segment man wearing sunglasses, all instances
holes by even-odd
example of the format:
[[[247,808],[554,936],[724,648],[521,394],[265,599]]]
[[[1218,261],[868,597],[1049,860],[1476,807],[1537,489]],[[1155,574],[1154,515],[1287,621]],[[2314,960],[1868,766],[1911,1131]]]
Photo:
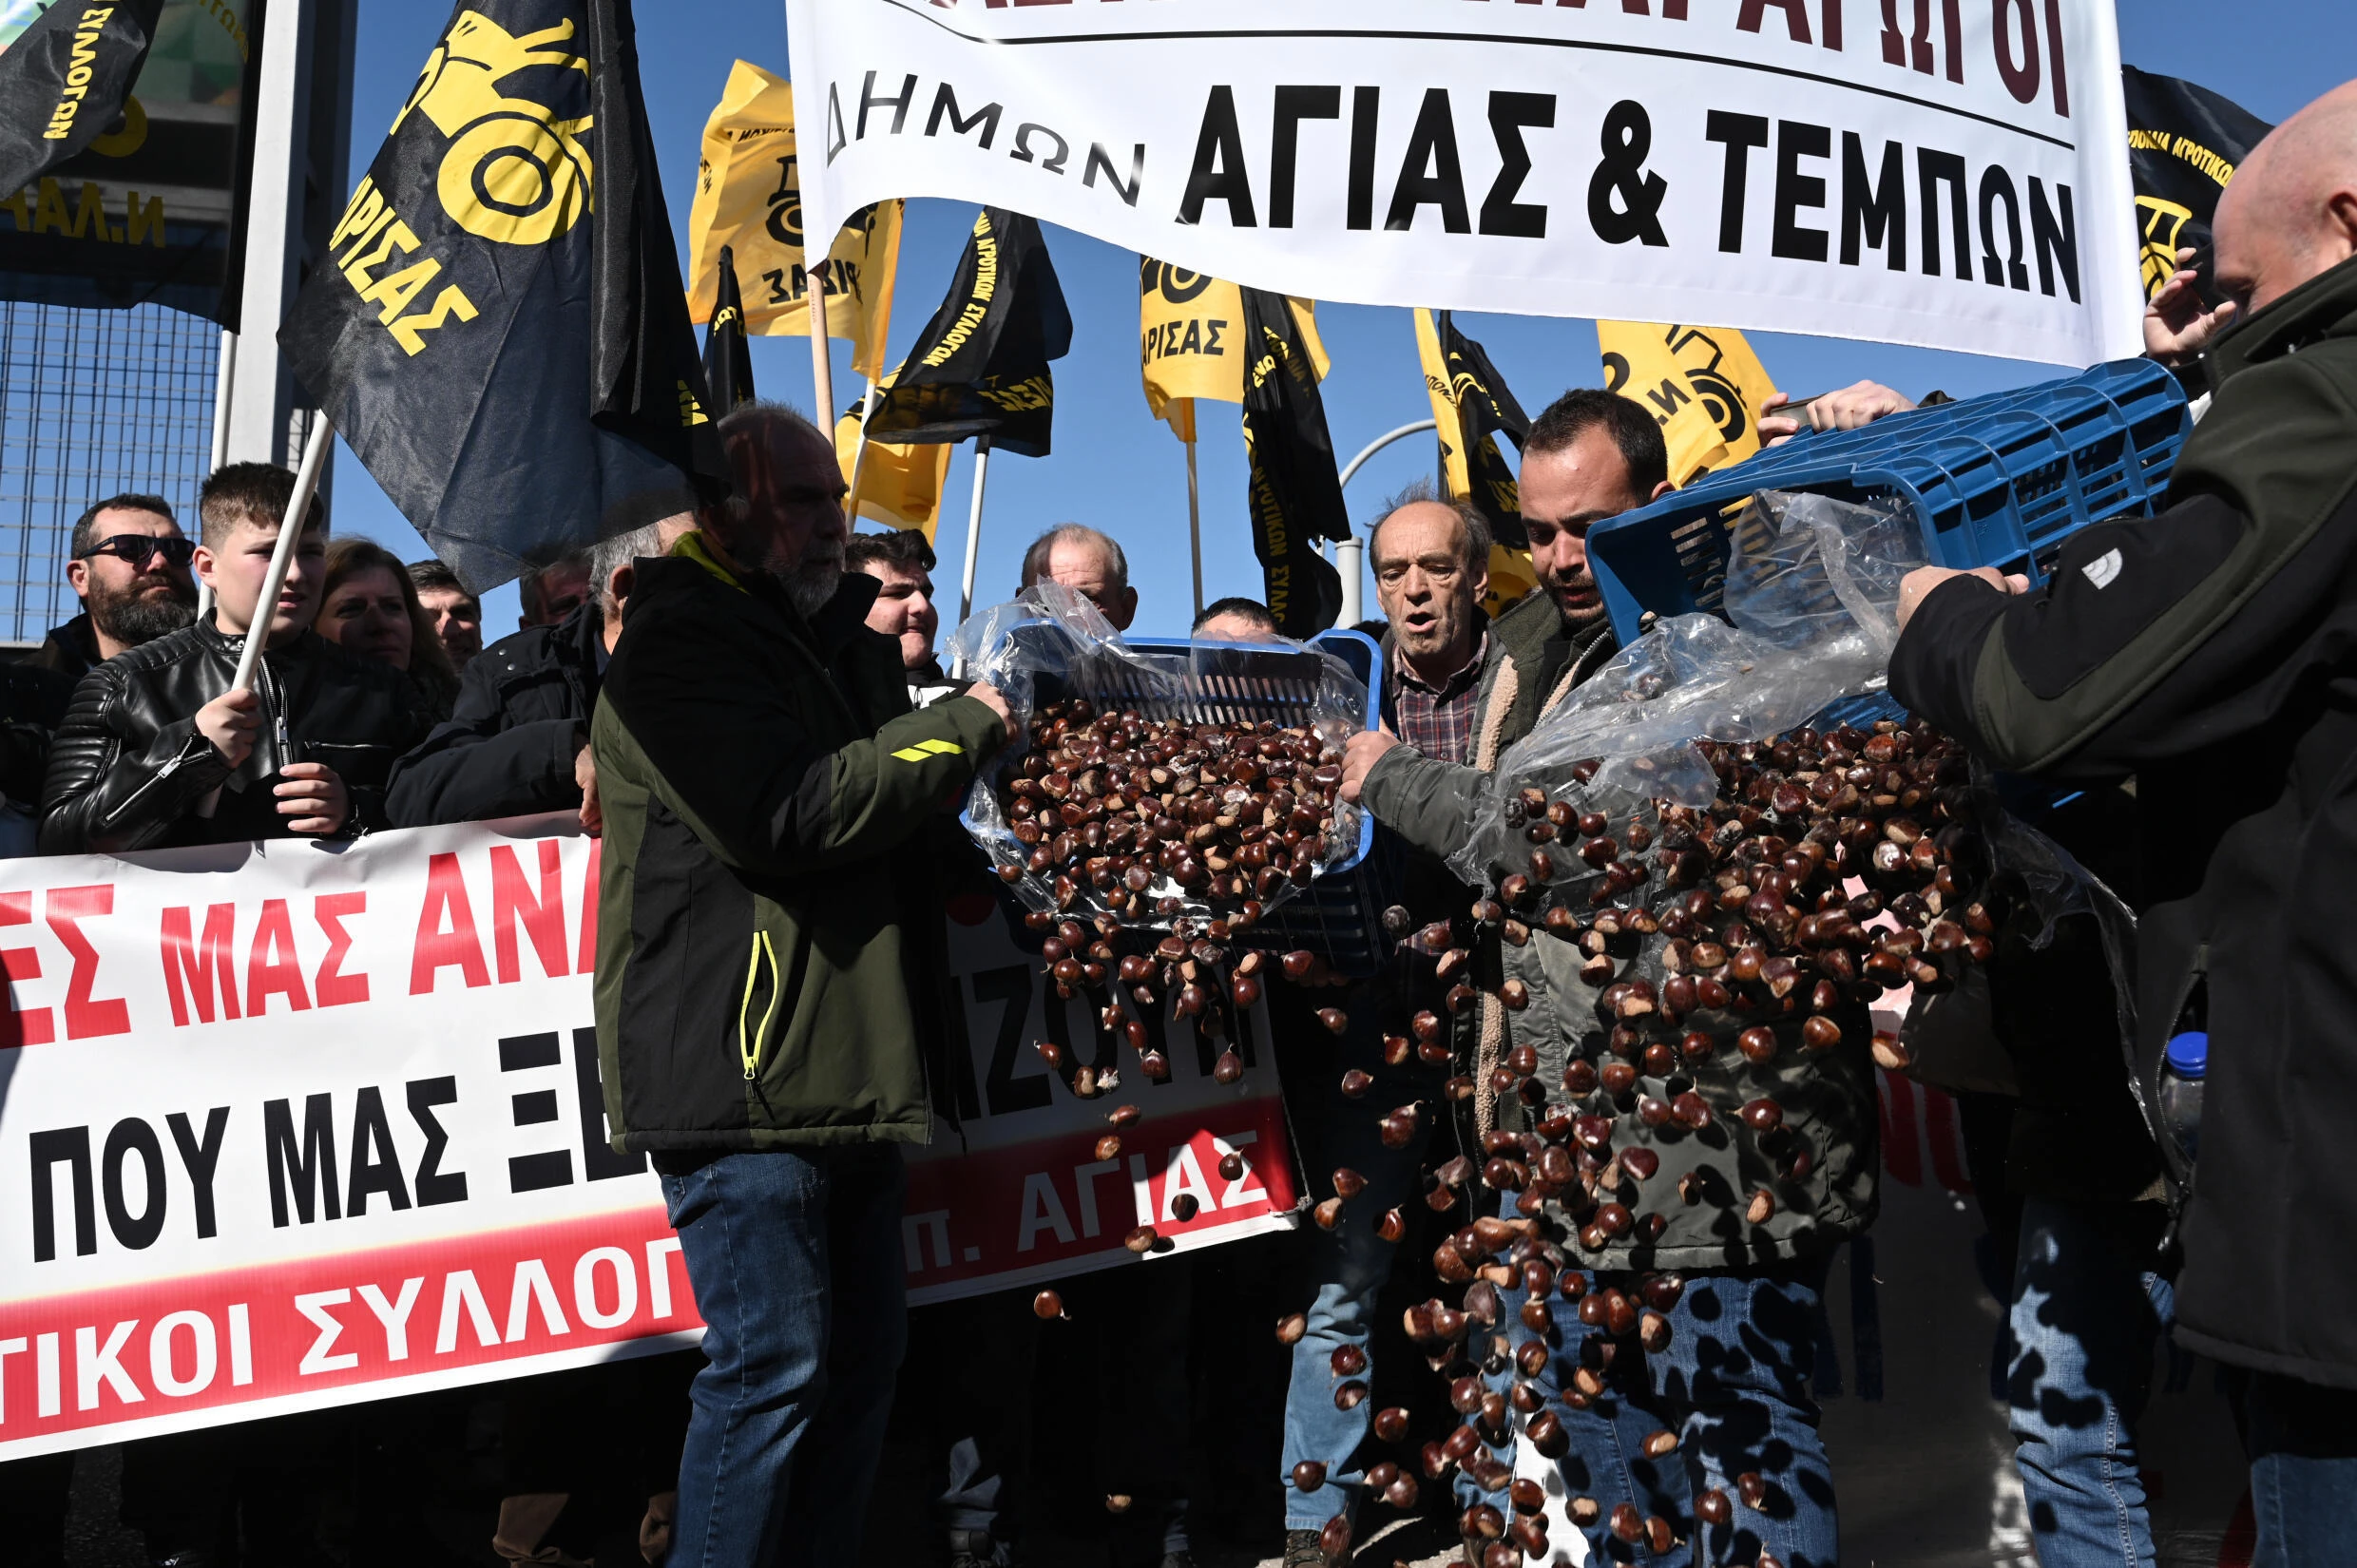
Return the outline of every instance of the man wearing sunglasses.
[[[99,502],[81,514],[72,530],[67,578],[83,603],[83,612],[53,630],[29,663],[57,670],[76,680],[95,664],[192,623],[198,597],[190,568],[195,544],[182,535],[168,503],[157,495],[123,494]]]

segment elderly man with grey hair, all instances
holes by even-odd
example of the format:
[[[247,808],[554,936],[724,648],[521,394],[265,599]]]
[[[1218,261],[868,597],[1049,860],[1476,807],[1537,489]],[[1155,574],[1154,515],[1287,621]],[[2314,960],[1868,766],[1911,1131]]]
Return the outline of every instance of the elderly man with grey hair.
[[[586,551],[591,595],[554,624],[531,626],[495,643],[468,662],[451,717],[394,767],[389,789],[389,813],[398,828],[471,821],[578,809],[592,831],[597,826],[587,732],[606,663],[618,640],[640,557],[661,556],[695,525],[694,513],[683,510],[610,537]]]
[[[1019,586],[1025,590],[1044,582],[1055,582],[1090,600],[1117,631],[1126,631],[1135,619],[1139,595],[1130,584],[1125,556],[1119,544],[1103,532],[1076,522],[1052,527],[1034,541],[1025,553]]]

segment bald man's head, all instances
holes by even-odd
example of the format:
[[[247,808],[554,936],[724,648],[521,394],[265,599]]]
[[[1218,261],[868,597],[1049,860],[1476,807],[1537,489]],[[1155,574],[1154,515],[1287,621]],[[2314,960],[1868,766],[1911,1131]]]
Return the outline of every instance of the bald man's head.
[[[2279,126],[2244,161],[2220,197],[2214,222],[2217,285],[2247,316],[2357,254],[2357,82],[2350,82],[2318,99]]]

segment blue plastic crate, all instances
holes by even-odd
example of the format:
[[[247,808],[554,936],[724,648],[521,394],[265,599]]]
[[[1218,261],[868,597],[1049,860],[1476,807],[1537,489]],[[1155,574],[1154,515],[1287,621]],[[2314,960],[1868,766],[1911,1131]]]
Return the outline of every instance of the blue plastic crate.
[[[1894,415],[1851,431],[1804,435],[1590,529],[1586,549],[1616,632],[1624,642],[1638,635],[1643,615],[1674,616],[1718,607],[1733,534],[1752,495],[1762,490],[1807,491],[1850,500],[1897,498],[1914,511],[1930,563],[1957,568],[1990,566],[2042,582],[2063,538],[2092,523],[2125,516],[2149,516],[2156,509],[2190,426],[2184,394],[2173,373],[2148,360],[2104,364],[2067,379]]]
[[[1101,708],[1127,708],[1155,718],[1182,717],[1207,723],[1271,720],[1288,726],[1312,719],[1323,674],[1315,660],[1286,647],[1144,638],[1125,639],[1129,653],[1174,676],[1186,675],[1199,698],[1180,710],[1161,686],[1130,660],[1082,654],[1059,625],[1043,620],[1015,626],[1007,636],[1033,644],[1036,663],[1046,666],[1035,679],[1035,698],[1043,703],[1083,696]],[[1381,910],[1397,898],[1401,858],[1388,839],[1381,851],[1371,816],[1363,813],[1358,842],[1349,858],[1276,907],[1239,939],[1252,947],[1317,950],[1339,974],[1372,974],[1385,948],[1379,922]],[[1342,660],[1369,690],[1361,726],[1371,730],[1380,722],[1382,661],[1376,644],[1363,634],[1338,629],[1313,639],[1313,646]]]

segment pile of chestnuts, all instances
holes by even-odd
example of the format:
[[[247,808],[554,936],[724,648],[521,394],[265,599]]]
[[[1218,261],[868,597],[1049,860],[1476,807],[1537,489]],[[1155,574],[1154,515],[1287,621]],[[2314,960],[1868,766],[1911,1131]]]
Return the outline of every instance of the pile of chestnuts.
[[[1133,711],[1102,712],[1083,698],[1044,706],[1033,718],[1031,748],[999,784],[999,804],[1018,851],[1000,845],[994,852],[1002,880],[1025,889],[1033,908],[1105,915],[1124,926],[1166,925],[1190,914],[1241,930],[1289,889],[1307,886],[1345,846],[1335,827],[1342,753],[1308,728],[1282,728],[1274,721],[1210,723],[1144,718]]]
[[[999,876],[1035,906],[1025,921],[1042,939],[1043,960],[1058,1001],[1087,995],[1105,1032],[1126,1039],[1149,1081],[1167,1080],[1171,1066],[1140,1018],[1162,1006],[1220,1043],[1212,1077],[1224,1086],[1243,1076],[1236,1018],[1256,1004],[1271,971],[1310,985],[1328,981],[1326,961],[1310,951],[1236,950],[1238,935],[1255,926],[1270,904],[1309,884],[1347,844],[1336,823],[1341,753],[1313,731],[1266,721],[1216,723],[1152,719],[1075,698],[1044,706],[1032,721],[1032,748],[999,784],[999,805],[1019,853],[995,846]],[[1064,1047],[1048,1039],[1033,1048],[1081,1100],[1099,1098],[1119,1087],[1119,1072],[1067,1061]],[[1338,1035],[1349,1022],[1340,1008],[1317,1009],[1320,1024]],[[1133,1251],[1151,1251],[1159,1239],[1144,1226],[1127,1239]]]
[[[1452,1100],[1486,1092],[1526,1130],[1492,1127],[1475,1157],[1458,1155],[1428,1175],[1428,1206],[1478,1215],[1441,1243],[1431,1261],[1442,1281],[1466,1287],[1458,1306],[1434,1298],[1407,1310],[1406,1331],[1446,1379],[1462,1424],[1445,1440],[1369,1469],[1367,1487],[1402,1508],[1458,1467],[1512,1508],[1475,1504],[1457,1520],[1475,1568],[1509,1568],[1547,1558],[1543,1491],[1491,1453],[1521,1436],[1550,1459],[1566,1454],[1572,1440],[1533,1382],[1552,1352],[1537,1340],[1511,1350],[1503,1291],[1522,1288],[1521,1322],[1543,1337],[1564,1313],[1594,1333],[1561,1397],[1579,1409],[1601,1395],[1613,1359],[1665,1351],[1685,1280],[1676,1272],[1641,1272],[1607,1287],[1585,1259],[1622,1239],[1660,1237],[1669,1206],[1729,1202],[1754,1227],[1775,1214],[1774,1181],[1805,1178],[1815,1156],[1744,1070],[1840,1047],[1887,990],[1948,988],[1961,964],[1985,962],[2002,911],[1970,769],[1960,746],[1919,720],[1702,745],[1719,785],[1709,808],[1592,794],[1599,762],[1581,762],[1552,787],[1509,780],[1488,845],[1495,887],[1462,917],[1411,929],[1405,910],[1386,916],[1404,947],[1432,962],[1450,1013],[1491,1004],[1511,1014],[1530,1005],[1526,987],[1511,977],[1478,985],[1477,938],[1575,944],[1595,1000],[1594,1019],[1558,1021],[1580,1041],[1558,1082],[1542,1081],[1535,1048],[1516,1043],[1482,1082],[1462,1072],[1443,1091]],[[1697,1497],[1692,1522],[1572,1498],[1570,1519],[1661,1555],[1699,1525],[1725,1526],[1769,1500],[1769,1484],[1750,1471]],[[1689,1179],[1658,1192],[1652,1135],[1698,1131],[1717,1119],[1753,1145],[1770,1176],[1743,1194]],[[1394,1060],[1451,1061],[1446,1020],[1428,1010],[1385,1047]],[[1345,1409],[1365,1399],[1368,1386],[1337,1351],[1334,1399]],[[1352,1528],[1344,1510],[1326,1525],[1321,1544],[1332,1562],[1348,1555]],[[1872,1060],[1894,1071],[1908,1063],[1896,1037],[1873,1034]],[[1386,1409],[1372,1423],[1378,1440],[1395,1441],[1408,1430],[1405,1411]],[[1292,1480],[1305,1493],[1324,1484],[1324,1467],[1308,1463]],[[1663,1429],[1644,1445],[1656,1458],[1676,1451],[1679,1435]],[[1307,1327],[1298,1314],[1279,1322],[1279,1339],[1295,1342]],[[1515,1194],[1512,1218],[1494,1214],[1500,1193]],[[1352,1188],[1355,1172],[1338,1171],[1335,1192]]]

